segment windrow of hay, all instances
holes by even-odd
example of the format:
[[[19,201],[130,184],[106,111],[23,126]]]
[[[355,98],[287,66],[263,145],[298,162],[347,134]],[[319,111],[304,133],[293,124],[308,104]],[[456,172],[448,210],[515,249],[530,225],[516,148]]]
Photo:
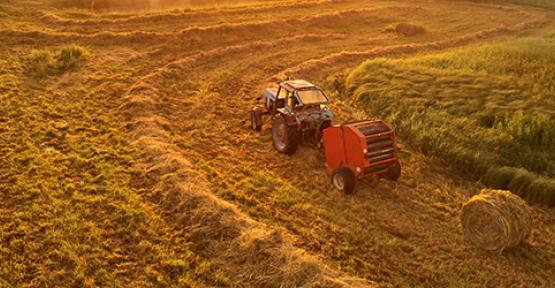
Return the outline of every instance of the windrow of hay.
[[[509,27],[505,26],[484,30],[477,32],[446,40],[429,43],[398,45],[386,47],[374,48],[367,51],[359,51],[353,52],[345,51],[328,55],[322,58],[309,60],[287,69],[272,78],[278,79],[282,79],[286,77],[303,78],[310,74],[312,70],[335,66],[338,63],[351,63],[354,65],[364,59],[369,59],[388,56],[410,54],[421,52],[431,51],[466,45],[487,38],[519,32],[535,27],[541,26],[547,23],[547,19],[536,19],[514,25]]]
[[[214,38],[236,40],[239,34],[241,39],[255,39],[263,30],[267,36],[289,35],[293,32],[314,27],[324,26],[332,22],[352,25],[358,21],[367,18],[370,13],[400,13],[396,10],[403,10],[403,7],[385,7],[387,8],[361,9],[350,10],[284,19],[273,19],[265,21],[258,21],[239,23],[221,23],[204,26],[188,26],[182,29],[170,27],[163,32],[143,30],[134,30],[122,32],[117,32],[110,29],[102,30],[97,30],[93,33],[85,33],[87,34],[68,32],[63,33],[57,32],[28,31],[0,30],[0,37],[29,37],[36,41],[75,41],[80,40],[98,42],[104,45],[111,43],[122,44],[123,42],[137,44],[160,41],[169,41],[181,43]],[[55,18],[48,14],[42,16],[45,22],[51,21]]]
[[[263,42],[254,44],[223,48],[183,59],[167,65],[142,79],[129,90],[120,109],[127,121],[126,126],[135,146],[141,151],[146,179],[154,188],[145,192],[145,197],[157,204],[169,223],[173,223],[176,229],[190,231],[191,251],[208,259],[211,265],[224,272],[236,285],[250,287],[367,287],[375,286],[364,279],[347,277],[341,272],[328,266],[319,259],[294,246],[294,239],[285,230],[274,228],[253,220],[234,205],[217,197],[211,192],[209,183],[182,154],[179,147],[172,143],[171,136],[160,102],[161,95],[165,78],[179,75],[190,69],[197,62],[209,57],[222,57],[235,52],[264,46]]]
[[[484,189],[481,193],[473,197],[463,205],[461,219],[465,242],[485,250],[501,252],[507,248],[515,247],[527,238],[531,234],[532,225],[531,210],[524,200],[509,191]]]
[[[72,19],[49,13],[43,13],[40,19],[45,23],[59,25],[76,25],[85,26],[133,24],[165,22],[188,20],[187,21],[201,20],[212,17],[216,17],[220,18],[224,16],[255,14],[265,13],[275,11],[281,9],[301,9],[314,7],[336,2],[332,0],[323,0],[321,1],[296,2],[258,6],[248,6],[237,8],[227,8],[223,7],[216,10],[212,9],[201,8],[172,10],[161,12],[141,14],[137,16],[131,13],[127,18],[125,14],[118,15],[118,18],[108,18],[112,14],[92,14],[88,16],[95,16],[98,18],[76,19]],[[106,15],[106,18],[101,17]]]
[[[226,23],[197,27],[188,27],[179,31],[165,32],[144,31],[136,30],[123,32],[101,31],[93,33],[85,34],[70,32],[55,32],[33,31],[7,30],[0,30],[0,37],[10,39],[29,38],[33,41],[40,42],[81,41],[96,42],[106,45],[113,43],[118,44],[124,43],[129,44],[138,44],[163,41],[178,42],[178,43],[199,41],[212,38],[236,40],[239,34],[242,39],[254,38],[262,31],[267,31],[266,35],[287,34],[286,31],[297,31],[301,25],[308,26],[318,26],[338,18],[351,21],[353,16],[364,17],[370,10],[356,11],[338,12],[313,16],[308,16],[292,19],[281,19],[264,21],[241,23]]]

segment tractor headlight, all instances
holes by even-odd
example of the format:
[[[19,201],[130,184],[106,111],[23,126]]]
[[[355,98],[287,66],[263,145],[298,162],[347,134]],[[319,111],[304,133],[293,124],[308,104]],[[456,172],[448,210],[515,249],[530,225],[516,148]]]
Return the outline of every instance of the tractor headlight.
[[[361,172],[361,168],[359,167],[356,168],[357,173],[360,173]]]
[[[363,153],[366,154],[367,154],[368,150],[365,148],[364,150],[363,148]]]

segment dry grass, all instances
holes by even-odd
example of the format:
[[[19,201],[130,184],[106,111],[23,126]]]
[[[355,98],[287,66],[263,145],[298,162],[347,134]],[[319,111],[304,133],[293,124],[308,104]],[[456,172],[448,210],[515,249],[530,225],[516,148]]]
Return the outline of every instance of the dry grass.
[[[551,211],[534,207],[533,221],[544,229],[533,231],[527,245],[494,257],[465,248],[458,218],[460,205],[480,187],[444,170],[409,148],[402,155],[405,172],[399,184],[372,177],[361,182],[356,194],[348,197],[333,190],[323,168],[323,155],[303,146],[295,157],[287,158],[272,151],[268,130],[253,134],[244,121],[256,95],[273,79],[292,69],[316,83],[371,56],[399,56],[447,48],[536,30],[553,18],[547,11],[481,3],[360,0],[348,1],[249,1],[163,11],[96,11],[47,7],[41,0],[20,2],[11,0],[0,3],[0,29],[0,147],[3,157],[0,166],[0,204],[0,286],[179,287],[276,287],[283,286],[352,287],[373,285],[415,287],[534,285],[547,287],[552,281],[554,230]],[[62,43],[75,43],[90,53],[72,69],[40,78],[31,76],[26,69],[31,51],[47,51],[46,63],[56,64]],[[388,26],[404,22],[421,24],[427,30],[408,38],[384,32]],[[333,105],[339,120],[367,117],[365,113],[338,99]],[[512,128],[513,120],[495,122],[509,133],[528,135]]]
[[[30,50],[20,53],[9,52],[1,58],[0,146],[2,150],[0,193],[0,284],[5,287],[28,287],[66,285],[83,287],[176,285],[189,286],[225,284],[228,280],[221,271],[213,268],[209,261],[190,252],[189,233],[175,234],[153,206],[142,199],[139,192],[147,186],[137,187],[132,182],[141,172],[135,164],[139,154],[131,145],[121,129],[119,116],[115,114],[117,99],[113,96],[127,80],[126,71],[118,71],[117,58],[93,58],[80,73],[53,76],[38,83],[26,80],[27,53],[37,53]],[[73,56],[65,57],[63,51],[58,61],[71,64]]]

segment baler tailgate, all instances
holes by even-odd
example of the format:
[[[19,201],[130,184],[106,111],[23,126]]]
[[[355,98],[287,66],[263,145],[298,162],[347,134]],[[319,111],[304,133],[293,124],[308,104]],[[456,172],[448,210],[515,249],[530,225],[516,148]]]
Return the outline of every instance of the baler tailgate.
[[[390,147],[394,144],[392,140],[388,137],[384,139],[379,139],[378,141],[374,141],[368,142],[367,140],[367,150],[370,151],[374,151],[374,150],[386,147]]]
[[[392,160],[396,158],[395,138],[394,131],[381,121],[364,121],[366,122],[361,122],[354,125],[360,133],[364,135],[366,142],[366,159],[372,166],[379,162],[386,161],[390,159]]]

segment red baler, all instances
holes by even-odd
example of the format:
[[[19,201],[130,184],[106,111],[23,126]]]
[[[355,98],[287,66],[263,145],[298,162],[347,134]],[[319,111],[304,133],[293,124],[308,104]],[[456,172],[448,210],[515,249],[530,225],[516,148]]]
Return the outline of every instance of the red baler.
[[[327,174],[331,177],[333,185],[338,189],[350,194],[354,190],[357,178],[367,175],[382,175],[392,180],[396,181],[400,176],[401,172],[401,168],[397,154],[399,150],[396,141],[396,136],[395,129],[390,127],[382,121],[363,121],[341,125],[336,125],[324,130],[323,135],[323,140],[326,160]]]

